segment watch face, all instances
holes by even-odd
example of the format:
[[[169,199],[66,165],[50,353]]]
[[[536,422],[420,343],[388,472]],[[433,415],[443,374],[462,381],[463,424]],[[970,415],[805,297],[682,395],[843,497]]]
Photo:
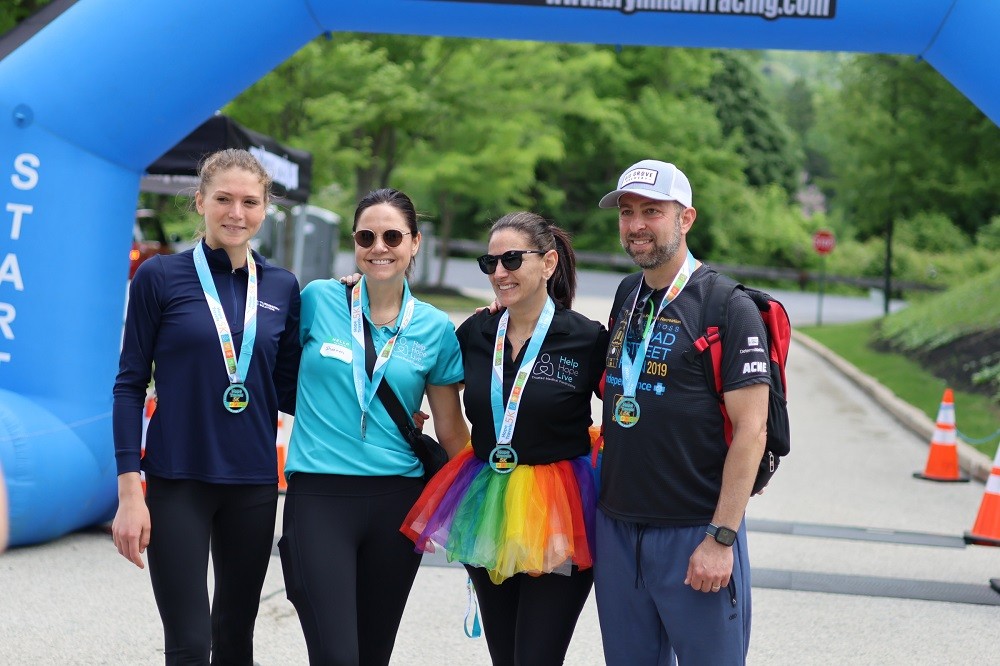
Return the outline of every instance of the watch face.
[[[718,542],[727,546],[731,546],[734,544],[737,534],[735,531],[725,527],[719,527],[715,537]]]
[[[726,527],[710,525],[709,530],[709,534],[719,543],[726,546],[731,546],[734,544],[737,534],[734,530]]]

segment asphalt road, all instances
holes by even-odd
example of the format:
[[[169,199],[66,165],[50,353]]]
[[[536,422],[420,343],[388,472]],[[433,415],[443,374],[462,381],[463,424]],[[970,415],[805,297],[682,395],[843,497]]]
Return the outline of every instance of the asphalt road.
[[[984,492],[982,483],[936,484],[911,477],[925,463],[929,439],[900,424],[905,405],[878,404],[847,375],[814,351],[805,338],[795,334],[788,367],[793,448],[763,496],[753,498],[748,509],[749,545],[753,567],[753,633],[748,661],[751,665],[904,664],[991,664],[998,663],[996,641],[1000,618],[1000,594],[991,590],[989,579],[1000,577],[1000,549],[963,545],[960,534],[971,528]],[[42,545],[14,549],[0,557],[0,666],[35,664],[162,664],[162,635],[146,571],[135,568],[117,554],[107,534],[88,530]],[[467,602],[464,570],[429,555],[419,571],[399,632],[392,665],[489,665],[485,641],[467,639],[461,629]],[[264,586],[255,639],[256,661],[265,666],[308,663],[295,611],[285,597],[279,562],[274,556]],[[595,601],[592,594],[581,616],[566,662],[572,666],[597,666],[604,663]],[[579,310],[594,319],[606,318],[612,289],[583,274]],[[848,303],[844,316],[859,318],[879,309],[860,300]],[[485,285],[485,277],[467,275],[454,278],[457,284]],[[786,299],[795,319],[793,299]]]

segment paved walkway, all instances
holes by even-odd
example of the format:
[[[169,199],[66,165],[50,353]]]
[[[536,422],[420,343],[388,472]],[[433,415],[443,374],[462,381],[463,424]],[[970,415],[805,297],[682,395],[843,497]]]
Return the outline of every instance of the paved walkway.
[[[938,484],[913,479],[911,474],[925,465],[928,438],[916,435],[887,410],[815,352],[798,341],[792,347],[789,366],[793,449],[765,494],[752,500],[749,510],[751,556],[754,567],[754,630],[749,659],[750,664],[998,664],[996,656],[1000,595],[988,588],[988,579],[1000,577],[1000,549],[961,546],[959,536],[972,526],[983,494],[982,483]],[[0,664],[162,664],[160,629],[146,571],[140,571],[117,555],[108,535],[96,531],[74,534],[45,545],[16,549],[0,556]],[[402,624],[393,661],[400,666],[432,664],[489,665],[485,641],[466,639],[461,628],[467,602],[464,571],[428,557],[419,572]],[[257,626],[256,657],[263,666],[308,663],[295,611],[285,598],[277,556],[269,569]],[[566,663],[583,666],[604,664],[593,595],[583,611]],[[608,302],[584,298],[578,307],[594,319],[604,320]]]

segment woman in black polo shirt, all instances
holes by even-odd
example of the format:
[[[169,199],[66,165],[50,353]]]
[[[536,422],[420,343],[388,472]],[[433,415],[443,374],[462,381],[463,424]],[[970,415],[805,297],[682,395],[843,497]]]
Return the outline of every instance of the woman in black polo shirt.
[[[472,446],[460,453],[429,483],[401,529],[426,553],[443,546],[450,560],[464,562],[478,593],[488,645],[494,664],[562,663],[578,617],[593,584],[592,558],[595,487],[590,461],[591,396],[596,392],[604,367],[608,335],[604,326],[570,310],[576,286],[575,257],[566,233],[534,213],[522,212],[505,215],[490,230],[489,253],[479,258],[480,267],[488,276],[501,309],[494,313],[484,310],[467,319],[457,331],[465,368],[464,406],[472,428]]]

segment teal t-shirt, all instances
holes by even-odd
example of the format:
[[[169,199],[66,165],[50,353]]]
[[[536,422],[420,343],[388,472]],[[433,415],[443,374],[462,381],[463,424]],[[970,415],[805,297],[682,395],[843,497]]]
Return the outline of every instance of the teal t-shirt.
[[[421,476],[422,466],[377,397],[373,396],[368,413],[365,437],[361,437],[361,409],[354,382],[350,310],[343,283],[332,280],[310,282],[303,291],[300,332],[303,348],[298,379],[296,415],[285,468],[286,474],[298,472],[366,476]],[[412,320],[396,342],[383,378],[392,387],[408,415],[418,411],[427,385],[449,385],[463,381],[463,364],[454,326],[445,313],[415,298]],[[362,302],[363,312],[371,327],[376,353],[397,332],[402,313],[391,326],[376,327],[370,322],[367,292],[363,291]],[[404,285],[404,300],[411,297],[409,287]]]

